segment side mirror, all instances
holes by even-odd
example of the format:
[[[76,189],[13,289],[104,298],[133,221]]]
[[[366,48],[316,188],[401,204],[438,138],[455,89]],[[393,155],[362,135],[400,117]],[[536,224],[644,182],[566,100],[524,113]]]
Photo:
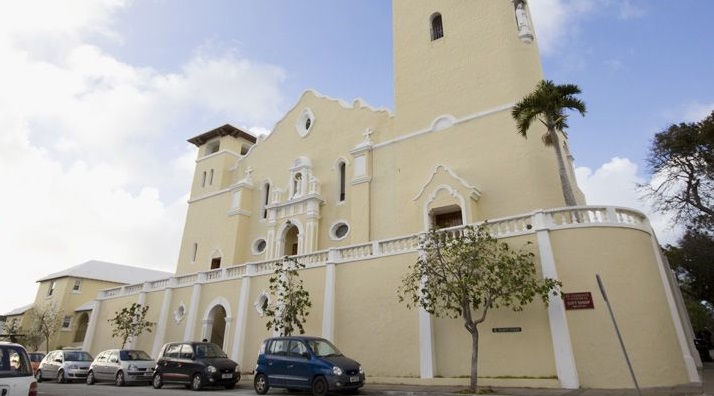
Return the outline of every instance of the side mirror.
[[[309,360],[310,360],[310,356],[309,352],[304,352],[300,354],[302,355],[301,356],[306,359]]]

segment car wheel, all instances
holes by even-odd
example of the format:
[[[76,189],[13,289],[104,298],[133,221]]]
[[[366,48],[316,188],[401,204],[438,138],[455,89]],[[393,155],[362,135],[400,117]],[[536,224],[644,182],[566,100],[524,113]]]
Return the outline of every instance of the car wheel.
[[[87,385],[91,385],[95,384],[96,381],[95,378],[93,371],[89,371],[87,377],[86,381]]]
[[[41,370],[38,369],[35,376],[38,383],[43,381],[42,374]]]
[[[315,396],[326,396],[328,392],[328,385],[326,379],[323,377],[317,377],[313,380],[312,385],[312,395]]]
[[[119,387],[124,386],[125,384],[124,376],[122,371],[118,371],[115,378],[115,385]]]
[[[254,379],[254,386],[256,393],[261,394],[259,395],[264,395],[268,392],[269,388],[268,379],[266,375],[264,374],[257,374]]]
[[[203,387],[203,380],[201,374],[196,373],[192,378],[191,383],[191,389],[194,391],[200,391]]]
[[[57,373],[57,375],[56,382],[60,384],[65,383],[64,373],[63,370],[59,370]]]
[[[152,383],[153,388],[158,389],[160,389],[163,385],[163,381],[160,374],[156,373],[153,378]]]

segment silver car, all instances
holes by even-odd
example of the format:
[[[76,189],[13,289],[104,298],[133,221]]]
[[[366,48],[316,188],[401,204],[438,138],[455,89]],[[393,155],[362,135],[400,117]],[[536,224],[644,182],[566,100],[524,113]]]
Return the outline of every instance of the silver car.
[[[116,386],[122,386],[128,383],[138,383],[151,384],[156,362],[145,352],[141,350],[121,349],[111,349],[99,353],[90,366],[86,381],[87,385],[92,385],[97,382],[104,381],[110,381],[114,382]]]
[[[54,350],[47,354],[40,364],[36,374],[37,381],[40,382],[44,380],[55,380],[59,383],[70,382],[74,380],[85,380],[91,363],[93,359],[92,355],[85,351],[77,350]]]

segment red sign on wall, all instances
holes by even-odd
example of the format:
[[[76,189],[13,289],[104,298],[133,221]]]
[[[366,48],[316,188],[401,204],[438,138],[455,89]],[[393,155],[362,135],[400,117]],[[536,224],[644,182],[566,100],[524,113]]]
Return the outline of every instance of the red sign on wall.
[[[594,306],[591,292],[579,292],[575,293],[563,293],[563,296],[566,310],[589,309],[594,309]]]

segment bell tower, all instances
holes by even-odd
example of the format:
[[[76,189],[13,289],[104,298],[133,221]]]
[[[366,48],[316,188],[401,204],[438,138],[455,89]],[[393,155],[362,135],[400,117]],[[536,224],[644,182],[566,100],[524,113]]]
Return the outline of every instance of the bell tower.
[[[448,114],[457,119],[507,106],[516,102],[533,89],[543,77],[537,45],[537,40],[526,0],[393,0],[393,16],[395,95],[395,125],[397,134],[429,128],[437,117]]]

